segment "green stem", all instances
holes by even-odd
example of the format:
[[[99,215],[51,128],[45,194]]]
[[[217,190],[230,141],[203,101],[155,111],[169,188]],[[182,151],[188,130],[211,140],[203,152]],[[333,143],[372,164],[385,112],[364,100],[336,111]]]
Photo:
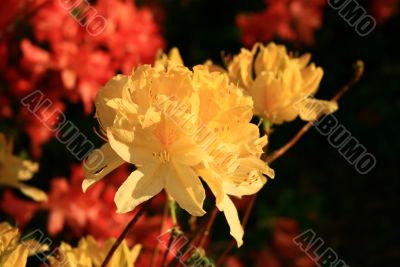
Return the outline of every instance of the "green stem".
[[[172,198],[168,197],[168,200],[170,212],[174,227],[175,226],[179,223],[177,223],[176,208],[176,203]]]

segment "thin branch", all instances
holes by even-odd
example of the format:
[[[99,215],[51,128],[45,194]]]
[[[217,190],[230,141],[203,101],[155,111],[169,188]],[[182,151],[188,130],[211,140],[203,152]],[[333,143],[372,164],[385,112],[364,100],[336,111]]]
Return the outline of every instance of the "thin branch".
[[[251,197],[250,202],[245,212],[242,222],[242,227],[244,230],[246,226],[250,217],[251,212],[254,206],[256,200],[257,194],[251,195]],[[225,259],[231,250],[234,248],[236,240],[231,239],[228,245],[222,255],[221,255],[217,261],[216,266],[220,266],[225,260]]]
[[[173,234],[174,229],[172,229],[169,239],[168,244],[166,250],[163,255],[162,261],[160,266],[164,267],[167,266],[167,257],[173,241],[175,237],[174,236],[174,232]]]
[[[176,214],[176,205],[175,200],[173,200],[167,193],[167,200],[169,208],[169,209],[173,223],[173,227],[171,230],[171,232],[167,247],[165,252],[164,253],[162,260],[161,266],[164,267],[168,266],[167,265],[167,257],[172,244],[174,239],[178,236],[179,236],[180,232]]]
[[[176,203],[172,198],[168,197],[168,201],[170,210],[171,216],[174,226],[178,225],[176,213]]]
[[[213,224],[219,211],[216,207],[215,207],[212,212],[208,221],[205,229],[202,235],[199,243],[199,247],[202,248],[204,247],[205,243],[206,242]]]
[[[292,139],[282,147],[279,149],[273,152],[266,160],[269,164],[271,163],[287,152],[290,148],[294,146],[300,139],[314,124],[320,117],[319,116],[316,120],[310,121],[302,127]]]
[[[168,243],[168,245],[165,252],[164,253],[161,265],[163,267],[167,267],[168,263],[167,261],[167,257],[168,255],[174,240],[176,239],[174,238],[179,238],[182,234],[182,233],[179,228],[179,226],[175,225],[171,230],[170,237]]]
[[[242,225],[243,229],[245,228],[250,217],[251,211],[254,206],[256,199],[257,194],[255,194],[251,196],[250,203],[248,204],[248,208],[246,210],[242,221]]]
[[[151,199],[141,205],[140,209],[137,213],[128,224],[126,227],[117,239],[111,248],[101,266],[102,267],[106,267],[113,256],[115,252],[131,229],[136,223],[143,214],[148,207],[151,202]]]
[[[363,61],[361,60],[359,60],[355,62],[353,66],[355,70],[354,76],[331,100],[332,101],[339,101],[342,96],[360,80],[364,73],[365,65]]]
[[[210,221],[206,221],[204,219],[200,226],[197,227],[197,231],[193,233],[191,237],[191,241],[183,247],[182,251],[185,251],[185,253],[193,247],[195,247],[195,245],[206,227],[209,222]],[[176,258],[174,263],[170,266],[174,266],[176,267],[178,263],[178,259]]]
[[[165,203],[164,207],[163,212],[162,222],[160,228],[160,235],[161,235],[163,230],[165,226],[166,221],[168,216],[168,212],[169,204],[168,199]],[[152,257],[151,267],[156,267],[157,262],[160,248],[160,242],[157,242],[157,244]]]

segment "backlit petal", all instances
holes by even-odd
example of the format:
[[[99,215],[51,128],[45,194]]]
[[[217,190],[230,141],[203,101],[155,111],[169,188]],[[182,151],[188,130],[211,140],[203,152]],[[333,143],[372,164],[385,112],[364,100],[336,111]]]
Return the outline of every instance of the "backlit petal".
[[[237,210],[232,201],[227,195],[225,195],[222,202],[217,206],[219,210],[223,211],[230,228],[230,233],[235,239],[237,243],[237,246],[240,247],[243,243],[243,238],[244,232],[240,222]]]
[[[306,121],[310,121],[316,119],[318,116],[328,114],[335,112],[338,108],[338,106],[336,102],[320,100],[312,99],[306,99],[301,102],[300,102],[298,106],[299,108],[299,114],[301,119]]]
[[[115,196],[114,200],[117,206],[117,213],[125,213],[130,211],[143,202],[148,200],[157,194],[163,189],[165,182],[166,167],[162,164],[148,164],[131,173],[130,175],[120,187],[117,192]]]
[[[36,188],[20,183],[17,186],[21,192],[27,196],[31,197],[34,200],[38,202],[46,201],[47,200],[47,196],[46,193]]]
[[[116,114],[115,110],[108,106],[107,107],[107,102],[113,98],[122,98],[122,90],[128,80],[126,76],[122,75],[117,75],[112,79],[102,88],[100,90],[96,97],[95,103],[96,107],[96,115],[101,125],[104,129],[108,127],[112,126]]]
[[[82,187],[84,192],[92,185],[103,178],[112,171],[124,163],[123,159],[119,157],[111,147],[109,143],[105,143],[101,148],[96,150],[91,153],[83,165],[86,178],[83,182]]]
[[[171,163],[168,170],[168,174],[166,178],[166,190],[169,195],[175,200],[176,200],[180,207],[184,209],[192,215],[197,216],[201,216],[205,214],[205,212],[202,207],[205,197],[205,192],[202,184],[197,174],[189,167],[175,163]]]

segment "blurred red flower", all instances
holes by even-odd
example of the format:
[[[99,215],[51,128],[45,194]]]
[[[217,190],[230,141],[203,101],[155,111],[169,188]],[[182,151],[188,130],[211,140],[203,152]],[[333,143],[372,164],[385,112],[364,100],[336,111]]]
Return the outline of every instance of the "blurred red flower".
[[[0,19],[0,39],[3,28],[14,20],[27,12],[30,13],[20,23],[30,23],[32,27],[33,38],[27,38],[19,39],[17,31],[13,37],[0,41],[0,58],[4,59],[0,64],[0,69],[10,91],[0,97],[1,108],[0,113],[1,118],[12,118],[13,114],[9,103],[18,103],[20,99],[35,90],[41,90],[47,98],[51,100],[55,106],[60,106],[64,109],[65,100],[74,103],[81,102],[87,115],[91,114],[93,110],[93,102],[97,92],[106,82],[119,72],[130,73],[132,69],[140,64],[148,64],[153,63],[157,50],[164,48],[164,41],[150,9],[146,8],[137,8],[133,1],[113,0],[99,0],[92,6],[99,16],[103,16],[107,23],[105,30],[95,37],[87,32],[87,27],[81,26],[74,12],[81,7],[73,8],[73,12],[66,9],[57,1],[34,0],[29,7],[20,1],[15,2],[7,1],[11,11],[3,12],[6,16]],[[32,139],[33,154],[37,157],[41,154],[41,145],[47,142],[53,135],[41,124],[39,120],[35,120],[34,115],[22,110],[17,117],[23,128]]]
[[[11,190],[6,190],[3,194],[2,199],[0,205],[1,209],[7,214],[14,218],[20,228],[24,228],[25,225],[29,222],[40,207],[40,203],[31,201],[32,200],[27,200],[21,199],[15,196]]]
[[[21,228],[27,224],[38,210],[43,210],[48,211],[47,231],[52,236],[67,233],[78,238],[84,235],[92,235],[97,241],[102,242],[111,237],[117,238],[137,211],[123,214],[116,213],[116,208],[114,202],[114,196],[118,187],[113,184],[114,180],[119,180],[117,175],[121,172],[113,172],[109,174],[107,178],[97,183],[84,193],[82,189],[82,182],[84,178],[84,174],[81,165],[74,165],[71,170],[71,178],[60,177],[56,177],[50,180],[50,190],[48,193],[48,199],[45,203],[40,203],[24,200],[17,197],[10,191],[6,191],[3,196],[1,203],[2,210],[14,218]],[[162,229],[160,229],[162,222],[162,217],[158,211],[158,215],[147,215],[142,217],[135,226],[135,230],[128,234],[126,239],[130,245],[139,243],[143,245],[142,253],[151,255],[158,242],[158,237],[160,233],[165,233],[172,228],[172,220],[167,218]],[[165,196],[161,195],[155,198],[152,208],[159,210],[165,200]],[[165,247],[160,245],[160,255],[165,251]],[[145,258],[141,257],[141,261],[147,262],[152,259]]]
[[[255,267],[282,267],[286,266],[293,267],[316,267],[317,265],[314,261],[293,242],[293,239],[301,233],[301,229],[300,229],[297,221],[295,219],[279,217],[274,222],[272,240],[270,247],[266,247],[257,252],[252,252],[249,256]],[[248,266],[235,256],[231,256],[226,259],[225,266],[230,267],[237,267]]]
[[[262,42],[271,41],[274,37],[278,37],[288,41],[310,45],[314,43],[314,32],[322,26],[323,10],[327,3],[325,0],[265,0],[266,5],[266,9],[260,13],[242,14],[237,17],[237,24],[242,33],[242,42],[247,46],[251,46],[258,41]]]
[[[386,22],[392,17],[399,11],[400,4],[400,0],[373,0],[370,5],[371,12],[373,16],[377,21],[377,23],[382,24]]]

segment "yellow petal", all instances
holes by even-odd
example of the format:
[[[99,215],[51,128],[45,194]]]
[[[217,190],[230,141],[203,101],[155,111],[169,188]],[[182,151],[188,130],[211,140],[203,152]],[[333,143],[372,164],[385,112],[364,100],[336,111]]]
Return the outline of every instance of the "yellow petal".
[[[202,151],[195,146],[194,142],[188,139],[180,138],[182,139],[178,142],[174,142],[174,143],[171,148],[171,152],[172,152],[171,156],[174,158],[175,162],[186,165],[190,166],[194,166],[198,164],[202,161],[202,157],[203,155]]]
[[[4,247],[11,246],[17,244],[17,240],[19,239],[19,231],[17,228],[13,228],[8,222],[1,222],[0,225],[0,242]]]
[[[216,205],[219,205],[222,201],[224,197],[224,194],[222,182],[218,175],[209,169],[204,167],[197,168],[196,171],[197,174],[202,177],[202,178],[210,188],[216,199]]]
[[[120,158],[111,147],[109,143],[105,143],[101,148],[94,151],[89,155],[83,166],[85,174],[85,179],[83,182],[82,187],[84,192],[92,185],[103,178],[112,171],[124,163],[123,159]]]
[[[253,156],[248,156],[250,157],[243,158],[239,160],[239,166],[232,176],[227,179],[224,179],[224,185],[223,183],[224,190],[227,194],[236,196],[241,197],[244,195],[251,195],[256,193],[263,187],[267,180],[262,174],[261,171],[267,171],[272,170],[263,161],[258,158]],[[268,172],[269,175],[274,173]]]
[[[78,249],[80,249],[81,255],[76,255],[78,256],[83,260],[87,261],[88,262],[92,262],[91,266],[101,266],[101,265],[104,260],[106,256],[106,255],[111,248],[115,241],[113,238],[107,239],[104,243],[102,247],[100,247],[96,240],[91,236],[88,236],[81,239],[78,244]],[[111,262],[113,262],[114,256],[111,260]],[[74,251],[78,252],[77,250]]]
[[[24,240],[22,241],[23,245],[27,247],[29,252],[29,256],[32,256],[39,253],[49,251],[50,249],[49,245],[44,243],[40,243],[39,241],[33,239],[31,240]]]
[[[131,252],[128,247],[125,241],[124,242],[123,241],[115,252],[111,261],[109,267],[133,267],[133,262],[131,254]]]
[[[302,79],[303,81],[301,85],[302,89],[301,88],[302,93],[309,96],[315,93],[317,90],[322,79],[323,75],[323,69],[319,67],[316,67],[315,64],[311,64],[311,65],[301,71]]]
[[[168,173],[165,180],[166,184],[165,185],[167,193],[178,203],[180,207],[184,209],[192,215],[195,216],[201,216],[205,214],[205,212],[202,207],[205,197],[205,192],[202,184],[197,174],[193,170],[193,169],[187,166],[172,162],[169,164]]]
[[[298,58],[297,57],[298,63],[300,68],[305,68],[310,61],[311,59],[311,55],[310,53],[306,53],[304,54]]]
[[[178,48],[174,47],[169,51],[168,55],[167,55],[161,51],[158,51],[156,58],[155,66],[156,65],[160,65],[166,67],[173,65],[184,66],[184,64],[179,51]]]
[[[338,108],[338,106],[336,102],[320,100],[308,98],[300,102],[297,106],[299,109],[299,114],[301,119],[306,121],[310,121],[316,119],[318,116],[335,112]]]
[[[169,60],[170,60],[179,65],[183,66],[184,64],[182,58],[178,49],[179,48],[174,47],[169,51],[168,56]]]
[[[246,49],[242,48],[240,54],[239,54],[233,58],[232,62],[229,64],[228,69],[231,79],[232,83],[236,85],[238,85],[244,88],[246,88],[251,84],[252,78],[252,71],[253,53],[250,51]]]
[[[227,181],[225,181],[223,185],[224,191],[228,194],[240,197],[247,195],[251,195],[256,193],[263,187],[267,180],[265,177],[262,179],[260,179],[253,183],[249,185],[250,184],[237,184]]]
[[[25,267],[27,262],[28,252],[28,251],[27,247],[21,244],[22,245],[19,245],[14,249],[10,251],[6,254],[5,255],[1,255],[0,260],[0,266],[5,267]]]
[[[288,58],[285,46],[281,45],[277,45],[273,42],[264,47],[261,43],[256,43],[253,47],[252,51],[254,56],[257,52],[259,50],[258,54],[255,60],[254,67],[256,75],[257,76],[264,71],[277,72],[282,65],[282,61]]]
[[[244,231],[241,225],[238,214],[237,210],[232,201],[227,195],[225,195],[222,202],[217,206],[219,210],[224,212],[225,217],[228,223],[230,228],[230,232],[231,236],[235,238],[238,247],[240,247],[243,243],[243,239]]]
[[[138,118],[143,128],[146,128],[151,126],[159,122],[160,122],[161,116],[161,112],[160,112],[154,107],[150,107],[146,112],[144,115],[139,115]]]
[[[108,127],[112,126],[116,113],[113,109],[107,106],[107,102],[113,98],[122,98],[122,88],[126,85],[128,80],[126,76],[122,75],[117,75],[112,79],[102,88],[101,88],[96,97],[95,103],[96,107],[96,115],[101,125],[104,129]]]
[[[31,197],[34,200],[38,202],[42,202],[47,200],[47,196],[46,193],[36,188],[23,184],[19,183],[18,186],[17,186],[20,191],[27,196]]]
[[[154,160],[153,152],[157,151],[161,151],[161,147],[157,141],[147,132],[140,129],[135,129],[127,130],[129,129],[107,128],[107,136],[110,144],[113,150],[124,160],[131,163],[140,165],[144,165]]]
[[[288,106],[288,107],[280,109],[277,113],[278,116],[275,117],[273,121],[274,124],[281,124],[285,122],[289,122],[295,120],[298,115],[298,109],[295,108],[294,105],[292,105]]]
[[[142,248],[142,245],[140,244],[136,244],[131,250],[131,258],[134,264],[136,262],[139,256],[140,252]]]
[[[157,194],[163,189],[165,182],[165,176],[167,171],[165,165],[161,164],[151,164],[149,163],[135,171],[130,174],[130,175],[120,187],[117,192],[115,196],[114,200],[117,206],[117,213],[125,213],[130,211],[143,202],[151,198]]]
[[[134,114],[137,113],[137,105],[131,102],[121,98],[112,98],[106,102],[107,107],[109,107],[117,112],[119,111],[123,111]]]

